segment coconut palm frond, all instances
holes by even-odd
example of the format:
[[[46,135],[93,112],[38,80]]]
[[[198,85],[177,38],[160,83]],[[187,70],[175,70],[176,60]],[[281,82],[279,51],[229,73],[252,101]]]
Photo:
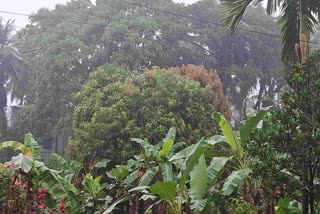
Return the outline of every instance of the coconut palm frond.
[[[283,13],[280,19],[279,18],[279,22],[281,26],[281,35],[283,44],[282,53],[282,61],[286,63],[295,63],[299,61],[295,53],[295,44],[300,42],[299,41],[299,31],[300,25],[299,12],[299,8],[295,7],[296,5],[285,3],[283,3],[282,8]]]
[[[296,56],[295,51],[295,45],[299,43],[299,31],[303,28],[304,33],[310,37],[313,32],[314,27],[317,23],[317,19],[314,15],[314,13],[310,10],[305,13],[306,19],[306,23],[302,23],[304,19],[301,17],[299,5],[297,0],[293,0],[283,3],[282,9],[283,13],[281,18],[280,18],[279,22],[281,26],[281,35],[283,44],[282,55],[282,61],[286,63],[293,64],[299,61]],[[306,27],[301,27],[302,24]]]
[[[222,20],[224,24],[228,25],[230,28],[231,32],[233,32],[236,28],[240,21],[246,9],[253,1],[254,0],[223,0],[220,6],[221,9],[224,14],[224,19]]]
[[[309,7],[312,14],[314,14],[318,17],[317,18],[313,17],[316,19],[317,19],[317,24],[320,20],[320,1],[314,0],[315,1],[310,1],[310,7]]]
[[[281,6],[284,1],[282,0],[269,0],[267,1],[267,5],[266,12],[269,14],[271,14],[278,11],[279,8],[281,8]]]
[[[222,11],[224,15],[224,20],[223,18],[222,22],[230,27],[231,32],[233,32],[236,28],[245,12],[245,11],[249,5],[254,1],[252,0],[222,0],[220,5],[221,11]],[[284,0],[268,0],[267,4],[267,8],[266,11],[270,14],[277,11],[281,6],[282,1]],[[263,1],[259,0],[255,3],[257,4]]]
[[[14,20],[8,20],[3,26],[2,21],[1,19],[0,22],[0,47],[9,46],[11,42],[12,31],[13,33],[14,27]]]

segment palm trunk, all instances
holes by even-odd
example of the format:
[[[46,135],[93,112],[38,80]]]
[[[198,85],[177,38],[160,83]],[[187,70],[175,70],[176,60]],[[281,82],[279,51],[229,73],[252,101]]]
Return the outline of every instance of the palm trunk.
[[[305,0],[300,0],[300,24],[299,35],[299,39],[301,54],[301,64],[304,65],[305,65],[309,54],[309,41],[310,37],[308,27],[308,21],[309,19],[307,13],[307,4]]]
[[[7,104],[7,93],[5,87],[3,85],[5,84],[1,84],[2,82],[1,80],[0,82],[0,140],[4,138],[6,136],[7,132],[7,120],[5,112],[5,108]]]

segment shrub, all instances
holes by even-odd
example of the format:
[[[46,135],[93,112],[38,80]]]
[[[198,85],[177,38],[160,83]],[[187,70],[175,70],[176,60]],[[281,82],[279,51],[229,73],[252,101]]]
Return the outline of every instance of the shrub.
[[[144,74],[133,74],[114,65],[105,65],[91,74],[89,80],[75,96],[76,103],[73,124],[74,134],[69,142],[68,151],[72,158],[84,159],[91,152],[95,151],[98,156],[105,156],[114,161],[118,162],[131,156],[135,150],[130,141],[130,137],[148,138],[152,144],[158,143],[170,127],[177,127],[179,131],[177,137],[178,141],[183,141],[189,144],[198,140],[204,135],[209,136],[217,133],[217,127],[209,115],[214,111],[221,111],[230,117],[230,109],[225,97],[223,96],[221,83],[215,73],[207,75],[208,80],[191,80],[192,75],[180,73],[178,68],[165,70],[156,67],[151,70],[147,70]],[[198,67],[192,67],[194,71],[198,68],[198,74],[205,73],[205,69]],[[224,106],[220,106],[219,99],[223,100]]]

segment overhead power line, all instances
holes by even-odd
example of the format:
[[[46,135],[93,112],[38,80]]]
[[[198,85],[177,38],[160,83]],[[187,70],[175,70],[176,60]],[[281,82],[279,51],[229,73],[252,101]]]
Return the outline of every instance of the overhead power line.
[[[195,21],[201,22],[214,25],[223,27],[227,28],[227,26],[223,24],[206,20],[201,19],[193,17],[189,15],[181,14],[157,8],[152,7],[137,3],[125,0],[118,0],[118,1],[129,4],[137,6],[146,8],[152,10],[169,14],[181,17]],[[264,35],[281,39],[282,37],[278,35],[266,33],[259,31],[252,30],[239,27],[237,27],[238,30],[245,31],[258,34]],[[308,43],[316,44],[320,44],[320,43],[310,42]]]
[[[219,23],[201,19],[193,17],[189,15],[181,14],[161,9],[141,4],[125,0],[117,0],[123,3],[134,5],[139,7],[143,7],[148,9],[164,13],[176,16],[185,18],[191,20],[200,22],[208,24],[222,27],[226,28],[228,27],[223,24]],[[16,12],[10,11],[6,11],[0,10],[0,13],[23,16],[30,18],[34,17],[35,18],[53,20],[64,22],[73,23],[81,25],[103,26],[105,27],[109,25],[106,24],[99,24],[90,22],[86,22],[70,20],[67,21],[63,19],[57,18],[38,15],[30,15],[23,13]],[[239,27],[237,29],[239,30],[253,33],[272,37],[281,39],[282,37],[278,35],[267,33],[266,33],[259,31],[247,29]],[[320,43],[312,42],[308,42],[312,44],[316,44],[320,45]],[[18,26],[19,28],[22,26]]]
[[[195,21],[201,22],[214,25],[223,27],[227,28],[225,25],[220,23],[214,22],[207,20],[200,19],[190,16],[191,15],[180,14],[168,11],[157,8],[152,7],[137,3],[124,0],[117,0],[124,3],[131,4],[137,6],[146,8],[152,10],[165,13],[172,15],[181,17]],[[236,29],[241,30],[254,33],[265,35],[278,38],[282,38],[281,37],[277,35],[271,34],[266,33],[252,30],[242,28],[238,28]]]

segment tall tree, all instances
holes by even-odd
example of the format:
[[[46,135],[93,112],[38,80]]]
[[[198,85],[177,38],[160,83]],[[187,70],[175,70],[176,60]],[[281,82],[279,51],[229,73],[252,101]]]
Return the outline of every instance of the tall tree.
[[[136,75],[119,67],[112,65],[105,65],[90,74],[89,79],[75,97],[75,111],[73,119],[74,133],[68,145],[68,151],[70,156],[81,160],[94,151],[101,157],[107,157],[116,162],[120,162],[130,157],[135,149],[130,142],[130,137],[145,138],[149,136],[150,143],[155,144],[161,141],[161,136],[167,132],[172,126],[179,129],[177,139],[189,145],[200,139],[203,135],[210,136],[217,133],[217,127],[212,120],[208,119],[211,112],[216,111],[222,112],[229,120],[231,115],[229,103],[222,92],[222,85],[218,76],[214,71],[208,71],[202,67],[191,65],[174,68],[168,70],[155,67],[151,70],[146,71],[143,75]]]
[[[242,86],[239,82],[248,80],[248,90],[241,91],[245,96],[250,89],[256,85],[256,79],[263,76],[266,84],[264,88],[275,88],[269,86],[273,80],[279,81],[272,74],[271,70],[281,70],[279,50],[280,41],[274,38],[264,42],[265,38],[245,33],[235,36],[226,36],[226,30],[221,27],[212,27],[206,23],[192,20],[179,16],[154,10],[148,7],[158,8],[167,11],[171,11],[204,20],[213,20],[217,23],[222,17],[218,10],[217,2],[210,0],[206,0],[187,6],[166,0],[136,0],[132,2],[148,6],[142,7],[124,2],[108,0],[97,0],[95,5],[90,4],[87,0],[70,1],[67,5],[57,5],[53,11],[43,9],[39,10],[37,14],[30,19],[31,23],[17,35],[19,53],[31,64],[33,69],[29,71],[29,80],[34,84],[27,96],[30,102],[26,102],[29,108],[24,108],[21,112],[24,116],[19,122],[22,128],[16,129],[15,134],[19,131],[21,137],[27,132],[32,132],[41,143],[52,140],[57,133],[71,130],[61,130],[70,127],[70,120],[66,119],[72,114],[74,106],[70,95],[79,90],[91,71],[106,63],[117,63],[127,68],[131,71],[140,71],[157,66],[164,68],[180,66],[184,64],[202,65],[209,70],[216,68],[220,75],[226,92],[231,87]],[[243,71],[247,70],[246,65],[256,64],[256,73],[249,78],[241,77],[235,72],[222,72],[222,67],[225,71],[234,64],[240,66]],[[262,16],[257,25],[268,33],[278,26],[271,20],[269,26],[263,22],[267,18],[273,19],[269,15],[261,16],[260,11],[253,13],[249,12],[253,17]],[[237,78],[237,85],[229,81],[233,75]],[[254,57],[254,62],[250,64],[248,60]],[[239,97],[239,94],[228,93],[232,96]],[[232,48],[233,52],[227,51]]]
[[[303,64],[305,63],[309,50],[308,44],[315,25],[319,18],[316,16],[320,14],[320,2],[317,0],[268,0],[267,3],[266,13],[271,14],[281,9],[282,14],[279,22],[282,28],[281,33],[283,43],[282,56],[282,60],[287,63],[299,61]],[[230,26],[231,31],[235,30],[246,10],[254,1],[252,0],[222,0],[221,7],[225,15],[224,23]],[[298,60],[295,52],[300,52],[300,56]],[[263,0],[258,0],[259,4]]]
[[[317,193],[317,180],[320,174],[320,162],[319,158],[320,152],[320,131],[320,98],[320,77],[319,72],[320,52],[318,51],[309,57],[307,67],[297,65],[287,77],[290,88],[282,94],[282,108],[273,111],[263,124],[263,130],[259,131],[254,135],[252,135],[255,140],[249,143],[256,142],[248,147],[257,152],[260,161],[264,162],[263,165],[271,164],[272,169],[276,164],[281,169],[285,169],[289,171],[291,175],[297,176],[294,181],[287,180],[289,186],[294,186],[298,181],[300,192],[298,197],[302,204],[302,214],[312,214],[317,213],[316,208],[316,204],[319,200]],[[268,179],[276,177],[280,178],[276,172],[269,171]],[[291,187],[288,191],[295,189]],[[262,174],[267,175],[263,171]],[[280,186],[278,182],[276,186]]]
[[[0,139],[2,139],[6,136],[7,130],[7,118],[5,112],[5,108],[7,104],[8,91],[13,88],[17,88],[14,86],[25,81],[25,77],[22,76],[21,68],[20,65],[22,61],[14,47],[14,44],[12,40],[12,32],[14,29],[13,24],[14,22],[10,20],[4,23],[0,19]]]

